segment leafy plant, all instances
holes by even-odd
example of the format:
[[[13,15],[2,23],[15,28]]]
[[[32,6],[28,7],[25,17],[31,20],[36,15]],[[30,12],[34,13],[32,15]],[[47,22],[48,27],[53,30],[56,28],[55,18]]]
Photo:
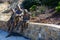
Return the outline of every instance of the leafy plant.
[[[24,8],[29,10],[33,5],[39,5],[40,3],[39,4],[40,0],[24,0],[22,3],[22,4]]]
[[[55,9],[58,11],[60,11],[60,2],[59,2],[57,7]]]
[[[31,11],[35,11],[36,9],[36,5],[33,5],[30,9]]]

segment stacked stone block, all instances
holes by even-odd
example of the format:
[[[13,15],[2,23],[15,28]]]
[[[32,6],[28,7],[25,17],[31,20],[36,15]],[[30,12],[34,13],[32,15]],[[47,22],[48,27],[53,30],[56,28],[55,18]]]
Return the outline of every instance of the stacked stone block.
[[[41,39],[44,40],[59,40],[60,38],[60,29],[58,28],[54,28],[56,27],[42,25],[34,24],[29,24],[28,29],[27,28],[25,33],[27,37],[31,38],[31,40],[38,40],[39,38],[39,31],[41,35]]]

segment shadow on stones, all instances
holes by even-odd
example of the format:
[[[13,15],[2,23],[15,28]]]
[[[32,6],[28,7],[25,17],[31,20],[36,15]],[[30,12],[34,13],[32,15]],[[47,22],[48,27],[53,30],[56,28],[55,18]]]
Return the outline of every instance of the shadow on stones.
[[[27,37],[22,34],[16,33],[17,32],[13,32],[9,34],[5,37],[7,38],[12,36],[16,36],[23,37],[23,38],[31,40],[31,39]]]

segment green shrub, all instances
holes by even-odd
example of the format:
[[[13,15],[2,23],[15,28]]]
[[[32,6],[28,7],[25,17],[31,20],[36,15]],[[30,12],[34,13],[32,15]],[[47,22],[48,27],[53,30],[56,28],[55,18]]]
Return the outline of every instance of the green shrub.
[[[33,5],[30,9],[31,11],[35,11],[36,9],[36,5]]]
[[[22,3],[22,4],[24,8],[29,10],[31,7],[31,6],[35,5],[39,5],[40,3],[39,2],[41,1],[37,0],[24,0]]]
[[[58,11],[60,11],[60,2],[59,2],[57,7],[55,9]]]

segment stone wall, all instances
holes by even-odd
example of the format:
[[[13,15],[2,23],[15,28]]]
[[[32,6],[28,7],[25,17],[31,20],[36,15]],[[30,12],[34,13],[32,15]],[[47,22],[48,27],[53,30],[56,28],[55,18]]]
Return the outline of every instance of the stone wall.
[[[39,40],[37,39],[41,38],[41,40],[60,40],[60,25],[49,24],[39,23],[31,23],[31,21],[28,25],[28,28],[24,30],[24,36],[31,38],[31,40]],[[6,22],[2,22],[1,20],[0,25],[0,29],[4,29],[3,30],[7,31],[8,28],[6,24],[8,23]],[[20,28],[18,31],[19,35],[20,33]],[[16,29],[15,32],[17,32]]]
[[[7,22],[3,21],[0,21],[0,29],[6,31],[7,31],[8,27],[7,26]]]
[[[40,23],[29,23],[28,30],[27,28],[25,32],[24,30],[25,36],[26,36],[30,38],[32,38],[32,40],[39,40],[37,39],[41,38],[41,40],[60,40],[60,26],[52,24],[48,24]]]

